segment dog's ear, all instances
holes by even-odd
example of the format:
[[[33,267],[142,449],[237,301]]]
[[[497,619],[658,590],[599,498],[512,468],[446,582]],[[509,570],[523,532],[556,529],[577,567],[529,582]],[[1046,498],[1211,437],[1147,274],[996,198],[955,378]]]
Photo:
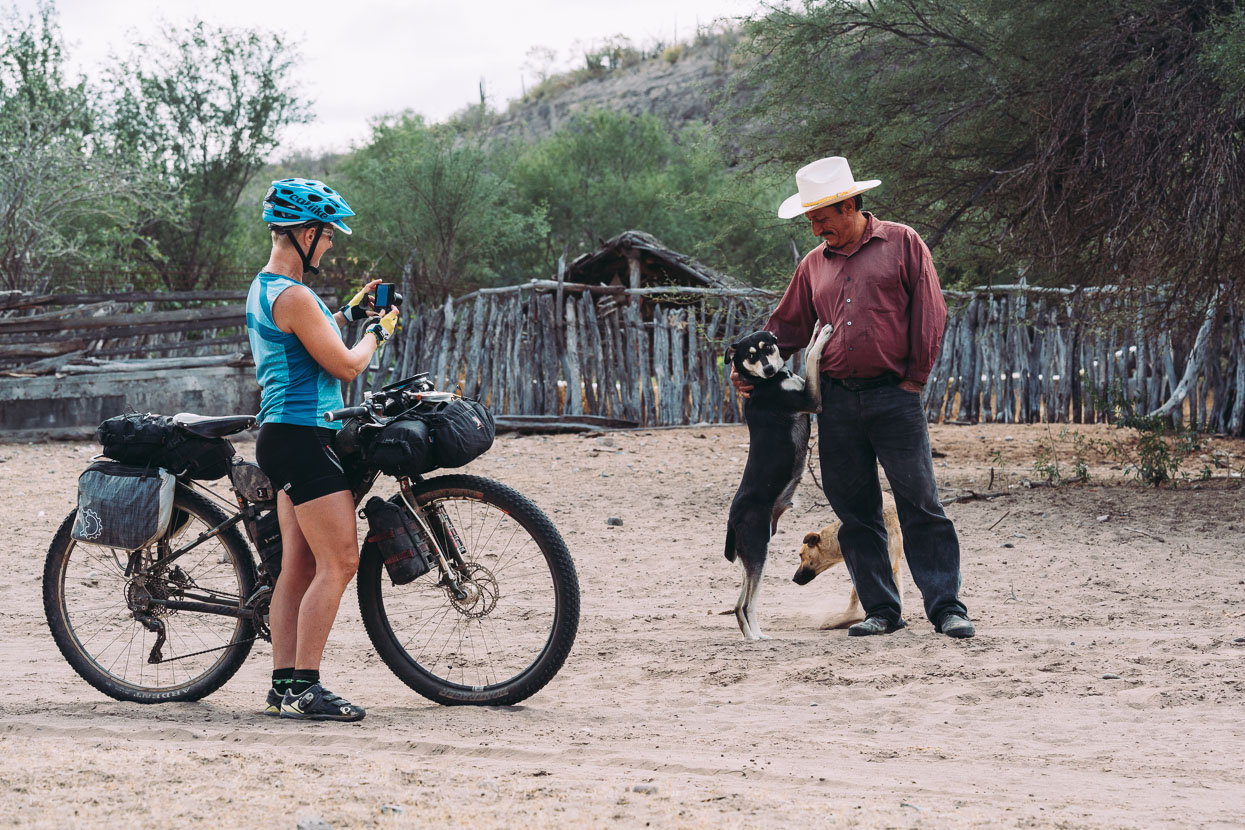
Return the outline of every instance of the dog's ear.
[[[728,365],[732,363],[736,349],[737,349],[740,343],[736,342],[729,345],[726,349],[724,355],[724,363]]]
[[[818,546],[821,540],[819,533],[808,533],[803,540],[803,544],[807,546]]]

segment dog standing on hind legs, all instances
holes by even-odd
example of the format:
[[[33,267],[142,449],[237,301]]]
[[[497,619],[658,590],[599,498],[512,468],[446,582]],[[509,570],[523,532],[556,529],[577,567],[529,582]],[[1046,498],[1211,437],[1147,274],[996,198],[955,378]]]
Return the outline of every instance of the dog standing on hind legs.
[[[806,462],[811,428],[809,414],[821,411],[819,359],[832,331],[831,325],[817,326],[804,355],[804,378],[784,368],[774,334],[762,330],[736,341],[726,351],[725,360],[754,387],[744,404],[744,417],[749,429],[749,451],[741,483],[730,508],[725,549],[727,561],[740,561],[744,583],[733,611],[745,640],[765,639],[758,622],[756,607],[770,541],[780,517],[790,506]]]

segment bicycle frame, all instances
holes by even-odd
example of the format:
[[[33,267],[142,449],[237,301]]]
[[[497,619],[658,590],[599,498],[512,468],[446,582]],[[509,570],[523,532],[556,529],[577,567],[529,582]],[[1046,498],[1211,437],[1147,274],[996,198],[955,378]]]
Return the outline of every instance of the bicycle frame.
[[[465,548],[455,528],[443,510],[437,510],[434,520],[443,530],[442,538],[446,540],[449,551],[444,551],[423,510],[411,495],[412,484],[423,481],[417,478],[399,478],[401,496],[422,534],[415,542],[428,547],[423,553],[436,562],[441,576],[440,581],[461,601],[467,597],[455,575],[465,568]],[[259,615],[256,605],[266,589],[270,591],[273,585],[266,581],[258,586],[254,595],[244,599],[238,596],[236,605],[219,600],[213,595],[191,595],[191,599],[168,599],[152,597],[147,600],[150,605],[177,610],[256,620]],[[146,573],[152,573],[171,564],[200,545],[248,519],[255,519],[258,507],[238,496],[239,509],[221,523],[199,534],[196,538],[156,559],[141,570]],[[374,470],[368,470],[354,494],[356,506],[371,488],[378,476]],[[135,576],[132,562],[127,568],[127,576]],[[179,481],[179,487],[189,485]]]

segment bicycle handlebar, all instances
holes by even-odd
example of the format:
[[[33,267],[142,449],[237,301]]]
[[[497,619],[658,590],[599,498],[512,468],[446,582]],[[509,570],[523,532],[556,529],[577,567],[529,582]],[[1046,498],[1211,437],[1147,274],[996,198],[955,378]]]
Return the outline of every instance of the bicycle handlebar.
[[[361,416],[369,413],[370,409],[365,406],[353,406],[323,413],[323,419],[327,422],[341,421],[351,417]]]

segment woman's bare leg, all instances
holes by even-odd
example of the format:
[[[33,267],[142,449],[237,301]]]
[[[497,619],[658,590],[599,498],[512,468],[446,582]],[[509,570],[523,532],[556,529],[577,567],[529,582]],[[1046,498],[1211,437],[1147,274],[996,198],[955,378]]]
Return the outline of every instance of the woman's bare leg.
[[[353,497],[349,491],[338,491],[292,507],[298,526],[314,558],[314,574],[302,595],[298,611],[294,665],[296,669],[319,669],[323,651],[345,589],[357,570],[359,558]]]
[[[292,668],[295,664],[299,610],[304,596],[316,573],[316,562],[296,518],[294,506],[285,492],[279,491],[277,498],[277,507],[283,547],[281,572],[274,589],[270,605],[269,623],[271,632],[274,669]]]

